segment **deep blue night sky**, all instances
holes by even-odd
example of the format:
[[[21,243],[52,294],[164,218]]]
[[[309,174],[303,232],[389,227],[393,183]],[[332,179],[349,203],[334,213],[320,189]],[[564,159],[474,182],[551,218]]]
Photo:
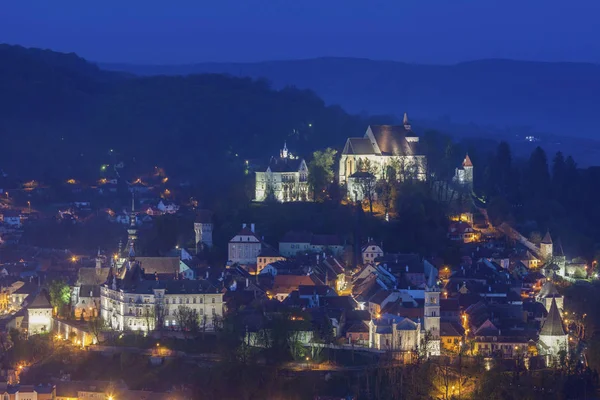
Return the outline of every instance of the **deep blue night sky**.
[[[345,56],[427,63],[447,63],[484,58],[505,58],[554,61],[584,61],[600,63],[600,0],[412,0],[378,1],[352,0],[219,0],[215,1],[191,0],[156,1],[146,0],[110,0],[96,1],[74,0],[2,0],[0,4],[0,42],[72,52],[94,61],[113,62],[171,64],[210,61],[252,61],[329,56]]]

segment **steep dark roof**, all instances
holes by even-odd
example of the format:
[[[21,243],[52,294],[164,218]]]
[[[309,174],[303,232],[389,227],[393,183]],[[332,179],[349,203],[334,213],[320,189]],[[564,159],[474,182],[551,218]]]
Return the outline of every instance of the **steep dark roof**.
[[[342,154],[366,155],[369,154],[375,154],[375,151],[371,142],[368,138],[349,138]]]
[[[464,329],[457,323],[443,321],[441,322],[440,323],[440,336],[462,336],[464,333]]]
[[[269,167],[272,172],[295,172],[299,171],[301,165],[303,160],[298,158],[294,159],[276,157],[272,157],[269,163]]]
[[[548,230],[544,237],[542,241],[540,242],[543,244],[553,244],[552,239],[549,231]]]
[[[561,297],[555,285],[551,281],[547,281],[542,287],[538,296],[538,297],[543,298],[557,297]]]
[[[197,210],[196,213],[196,217],[195,222],[200,223],[212,223],[212,218],[213,214],[212,211],[203,209],[204,210]]]
[[[179,274],[179,269],[180,261],[178,257],[136,257],[136,261],[139,262],[141,268],[143,268],[145,274]]]
[[[326,246],[338,246],[342,245],[342,243],[339,237],[340,236],[335,235],[319,234],[314,234],[313,236],[312,234],[311,242],[310,240],[311,245]]]
[[[312,234],[308,232],[288,231],[283,237],[280,241],[280,243],[309,243],[311,242]]]
[[[80,285],[100,285],[106,282],[110,269],[110,268],[81,267],[78,271],[78,278],[77,283]]]
[[[264,244],[261,250],[261,251],[257,257],[281,257],[281,256],[278,251],[271,247]]]
[[[347,329],[346,333],[364,333],[369,332],[369,328],[368,327],[364,322],[360,321],[356,322],[355,322]]]
[[[557,306],[554,297],[547,317],[540,332],[540,336],[562,336],[566,335],[561,316]]]
[[[368,301],[371,303],[377,304],[379,305],[386,299],[390,296],[391,292],[386,290],[381,290],[373,295]]]
[[[30,309],[43,309],[52,308],[48,294],[45,290],[42,290],[33,300],[28,306],[27,308]]]
[[[408,142],[406,139],[407,136],[416,136],[411,130],[407,130],[404,125],[371,125],[370,128],[379,148],[384,155],[396,155],[400,156],[417,155],[417,143],[413,142]]]

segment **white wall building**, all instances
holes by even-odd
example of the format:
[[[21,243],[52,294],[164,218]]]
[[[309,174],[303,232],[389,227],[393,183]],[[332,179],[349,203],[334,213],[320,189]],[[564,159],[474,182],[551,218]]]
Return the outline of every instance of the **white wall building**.
[[[48,294],[44,291],[41,291],[27,307],[28,319],[28,336],[43,333],[51,332],[53,319],[52,318],[52,307],[49,300]]]
[[[202,329],[204,322],[207,330],[212,330],[216,321],[223,317],[223,294],[207,280],[139,280],[135,269],[139,267],[134,265],[127,273],[125,279],[115,279],[101,287],[101,314],[104,320],[114,329],[119,331],[128,330],[135,330],[148,331],[156,329],[158,324],[175,329],[179,329],[176,313],[180,306],[196,310],[199,317],[199,324]]]
[[[264,201],[270,198],[281,202],[300,201],[306,201],[310,200],[309,196],[308,179],[308,169],[305,160],[294,156],[289,152],[285,143],[283,148],[280,153],[280,157],[272,157],[266,171],[255,171],[255,201]]]
[[[255,233],[255,224],[242,224],[242,230],[229,241],[228,248],[228,264],[231,265],[236,263],[244,265],[245,264],[255,264],[257,256],[260,254],[262,247],[262,243],[259,237]]]

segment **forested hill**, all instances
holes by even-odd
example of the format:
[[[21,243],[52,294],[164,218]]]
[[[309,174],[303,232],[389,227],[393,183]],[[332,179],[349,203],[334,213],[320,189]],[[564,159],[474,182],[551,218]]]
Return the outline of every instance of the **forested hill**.
[[[210,63],[176,66],[105,65],[109,69],[120,70],[143,75],[161,74],[226,73],[236,76],[265,77],[277,87],[293,84],[301,88],[310,88],[329,103],[339,104],[350,112],[367,112],[373,114],[400,113],[407,110],[415,118],[434,119],[446,116],[457,122],[502,127],[529,126],[536,130],[564,136],[598,137],[597,128],[600,123],[600,65],[577,63],[532,62],[505,60],[482,60],[451,65],[425,65],[352,58],[319,58],[315,59],[248,63]]]
[[[320,98],[310,91],[289,88],[273,91],[265,81],[211,74],[207,75],[136,77],[121,73],[103,71],[73,54],[62,54],[49,51],[2,45],[0,49],[0,136],[3,140],[0,149],[0,168],[9,173],[46,179],[95,175],[111,150],[125,160],[134,160],[141,167],[159,165],[166,167],[171,173],[192,177],[215,172],[238,160],[265,157],[277,153],[285,140],[292,151],[304,154],[325,146],[342,147],[347,136],[363,134],[367,121],[351,116],[337,106],[326,106]]]

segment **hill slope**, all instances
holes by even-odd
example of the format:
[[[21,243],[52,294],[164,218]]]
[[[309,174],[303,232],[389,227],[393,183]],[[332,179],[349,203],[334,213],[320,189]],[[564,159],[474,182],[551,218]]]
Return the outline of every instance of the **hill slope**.
[[[556,134],[594,137],[597,133],[597,127],[600,123],[600,65],[577,63],[552,63],[500,60],[483,60],[450,65],[421,65],[398,62],[343,58],[321,58],[316,59],[254,63],[210,63],[176,66],[103,65],[106,69],[120,70],[143,75],[206,73],[226,73],[236,76],[265,77],[277,87],[292,85],[313,90],[330,104],[339,104],[351,112],[388,113],[398,114],[406,110],[418,118],[433,119],[450,115],[453,120],[466,123],[491,124],[498,126],[526,126]]]
[[[41,179],[70,176],[90,176],[98,173],[101,164],[109,162],[107,154],[117,154],[125,160],[134,160],[142,169],[158,164],[179,175],[202,176],[246,158],[266,157],[276,153],[285,140],[292,151],[307,154],[317,148],[330,145],[342,146],[347,135],[364,133],[365,121],[347,114],[339,107],[326,106],[322,100],[310,91],[293,89],[272,90],[264,81],[215,75],[136,77],[104,71],[74,55],[12,46],[0,46],[0,136],[6,139],[0,149],[0,168],[13,174],[34,175]]]

